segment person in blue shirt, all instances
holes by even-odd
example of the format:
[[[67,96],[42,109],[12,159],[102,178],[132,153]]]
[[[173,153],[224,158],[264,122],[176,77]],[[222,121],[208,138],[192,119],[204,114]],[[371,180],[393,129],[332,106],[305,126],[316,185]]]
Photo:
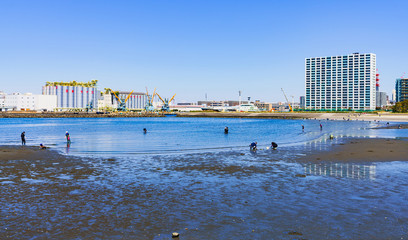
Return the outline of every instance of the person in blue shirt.
[[[257,148],[257,142],[253,142],[248,146],[250,146],[250,150],[256,150]]]

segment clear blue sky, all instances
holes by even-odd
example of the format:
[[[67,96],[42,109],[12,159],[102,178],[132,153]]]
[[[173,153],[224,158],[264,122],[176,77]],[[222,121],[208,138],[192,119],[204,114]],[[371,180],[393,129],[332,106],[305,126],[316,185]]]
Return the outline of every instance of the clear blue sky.
[[[67,0],[37,1],[1,0],[0,8],[0,89],[8,93],[17,92],[27,92],[40,93],[45,81],[87,81],[98,78],[100,89],[107,87],[117,90],[127,90],[144,91],[146,85],[151,91],[155,86],[162,97],[171,97],[175,92],[177,102],[204,100],[206,92],[210,100],[238,99],[238,90],[243,91],[243,97],[251,96],[251,100],[272,101],[284,101],[280,88],[284,88],[288,96],[293,95],[297,98],[304,93],[304,59],[310,57],[344,55],[356,52],[377,54],[377,65],[381,79],[381,90],[390,94],[396,78],[408,71],[408,0],[368,1],[345,0],[339,1],[237,1],[207,0],[203,1],[153,0],[139,1]]]

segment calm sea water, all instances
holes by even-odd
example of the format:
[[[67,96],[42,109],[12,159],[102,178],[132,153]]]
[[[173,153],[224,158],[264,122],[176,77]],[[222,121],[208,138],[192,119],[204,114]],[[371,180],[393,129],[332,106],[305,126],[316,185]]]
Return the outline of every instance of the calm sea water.
[[[280,147],[297,145],[328,138],[331,133],[336,137],[345,136],[366,136],[375,137],[379,136],[396,137],[405,135],[400,131],[390,130],[384,131],[370,129],[376,126],[386,124],[382,123],[357,121],[352,122],[344,121],[292,120],[266,119],[235,119],[213,118],[187,118],[168,117],[164,118],[118,118],[114,119],[100,118],[45,119],[0,119],[0,144],[20,145],[20,135],[22,131],[26,132],[27,145],[38,145],[42,143],[55,149],[71,154],[103,156],[120,156],[132,154],[158,154],[185,151],[216,151],[246,148],[251,142],[257,141],[260,148],[269,146],[272,141],[277,142]],[[66,144],[65,135],[66,130],[70,133],[72,142],[68,148]],[[227,125],[230,129],[229,134],[224,134],[223,130]],[[147,134],[143,134],[143,128],[147,129]],[[303,132],[301,125],[306,126]],[[324,127],[320,130],[320,124]]]

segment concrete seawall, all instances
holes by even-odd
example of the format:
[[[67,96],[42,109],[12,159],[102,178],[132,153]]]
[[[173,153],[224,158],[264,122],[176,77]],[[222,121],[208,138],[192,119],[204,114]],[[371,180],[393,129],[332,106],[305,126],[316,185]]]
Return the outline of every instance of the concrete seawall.
[[[0,118],[123,118],[146,117],[164,117],[164,114],[160,113],[150,113],[140,112],[134,113],[135,112],[112,113],[103,113],[103,114],[79,112],[80,113],[68,112],[44,112],[40,113],[34,112],[0,112]]]

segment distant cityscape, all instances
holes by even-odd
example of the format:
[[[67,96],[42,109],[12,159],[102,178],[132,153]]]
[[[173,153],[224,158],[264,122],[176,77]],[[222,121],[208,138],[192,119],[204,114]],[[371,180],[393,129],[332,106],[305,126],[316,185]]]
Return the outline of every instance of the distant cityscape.
[[[363,111],[370,111],[389,108],[394,104],[408,99],[408,78],[403,77],[396,79],[395,89],[393,90],[391,100],[385,92],[380,92],[380,79],[376,64],[376,55],[372,53],[354,53],[343,56],[305,58],[305,96],[300,96],[297,102],[293,95],[289,100],[282,88],[282,92],[286,101],[273,103],[256,100],[251,101],[250,97],[242,100],[240,90],[238,100],[213,101],[207,99],[194,102],[180,102],[176,104],[174,100],[175,95],[171,98],[163,98],[154,90],[150,95],[146,87],[146,92],[116,91],[106,87],[103,92],[97,88],[98,79],[87,82],[46,82],[42,89],[42,94],[20,93],[9,93],[0,92],[0,111],[127,111],[203,111],[207,110],[220,111],[283,111],[303,110],[310,111],[340,111],[344,110]]]

